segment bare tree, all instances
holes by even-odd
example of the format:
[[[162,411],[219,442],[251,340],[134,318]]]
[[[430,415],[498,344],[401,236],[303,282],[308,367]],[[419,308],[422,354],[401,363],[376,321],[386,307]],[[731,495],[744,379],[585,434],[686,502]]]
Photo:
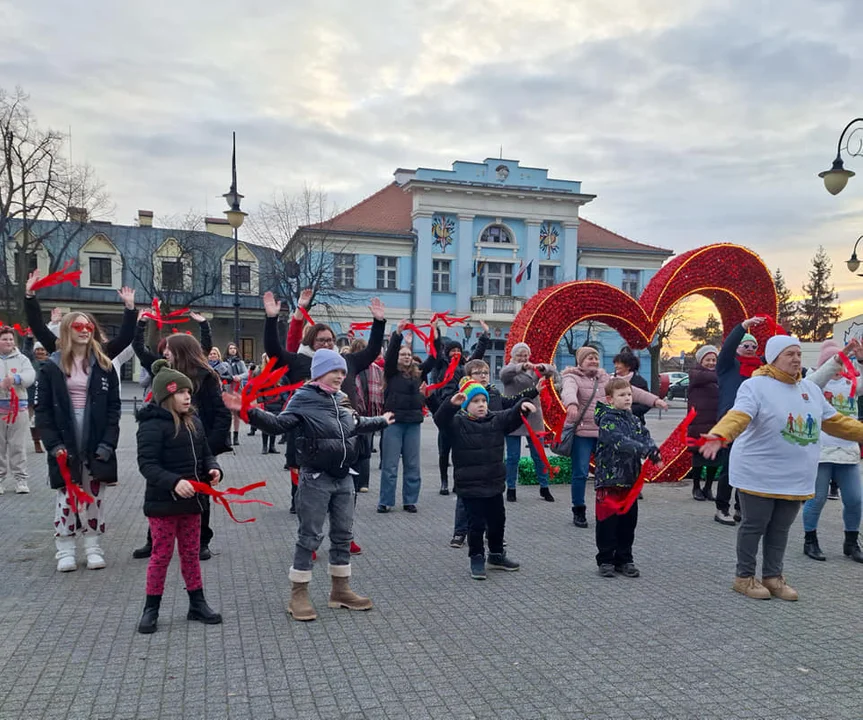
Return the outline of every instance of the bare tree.
[[[258,211],[249,217],[248,227],[256,243],[275,249],[282,254],[269,277],[262,278],[261,286],[270,287],[284,302],[284,306],[291,311],[296,309],[300,292],[307,288],[312,290],[312,305],[323,305],[331,315],[333,306],[349,302],[355,297],[353,293],[356,270],[337,267],[338,255],[352,255],[347,239],[331,230],[331,221],[337,212],[324,191],[307,185],[298,195],[292,196],[282,191],[275,194],[270,202],[262,203]]]
[[[563,335],[563,340],[566,345],[568,353],[574,357],[579,347],[587,346],[591,344],[595,324],[595,320],[589,320],[585,323],[573,326]],[[582,342],[581,335],[584,332],[584,337]]]
[[[663,356],[663,345],[668,341],[678,328],[682,327],[688,316],[687,307],[690,299],[684,298],[669,309],[658,325],[648,348],[651,360],[651,390],[655,393],[659,387],[660,362]]]
[[[40,129],[27,104],[29,98],[20,87],[11,93],[0,88],[0,239],[3,243],[3,251],[0,255],[5,289],[3,298],[6,311],[15,318],[22,318],[25,282],[37,256],[48,255],[50,271],[55,271],[68,257],[70,248],[90,220],[110,217],[114,209],[107,192],[89,165],[73,165],[63,153],[64,136],[56,131]]]

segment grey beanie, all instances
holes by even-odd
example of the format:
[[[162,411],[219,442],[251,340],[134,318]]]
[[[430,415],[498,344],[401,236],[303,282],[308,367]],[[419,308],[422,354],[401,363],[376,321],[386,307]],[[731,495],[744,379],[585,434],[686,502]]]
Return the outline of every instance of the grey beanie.
[[[718,351],[716,347],[712,345],[705,345],[697,350],[695,356],[696,362],[700,365],[705,356],[712,353],[718,355]]]
[[[344,357],[339,353],[333,350],[327,349],[320,349],[315,351],[312,361],[311,368],[311,378],[314,380],[330,372],[337,370],[341,370],[347,373],[347,366]]]

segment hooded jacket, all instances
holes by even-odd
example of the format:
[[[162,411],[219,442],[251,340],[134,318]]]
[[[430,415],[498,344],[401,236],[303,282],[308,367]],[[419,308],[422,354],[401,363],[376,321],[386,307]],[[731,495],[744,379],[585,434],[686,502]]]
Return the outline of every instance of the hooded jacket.
[[[595,423],[598,428],[598,440],[595,453],[595,488],[616,487],[633,487],[640,473],[643,457],[649,457],[654,461],[660,460],[659,451],[643,423],[628,410],[618,409],[601,402],[596,405],[595,414]]]
[[[85,436],[78,440],[74,413],[66,382],[66,376],[60,366],[60,352],[55,352],[43,366],[39,377],[35,406],[35,421],[48,454],[49,478],[50,486],[55,489],[64,488],[65,484],[54,454],[61,448],[66,448],[72,480],[81,485],[85,465],[95,480],[106,483],[117,483],[116,449],[119,437],[119,424],[121,409],[118,377],[112,366],[107,372],[91,357],[88,377],[87,398],[83,423]],[[97,450],[103,457],[98,459]]]
[[[36,375],[33,366],[28,358],[15,346],[8,356],[0,356],[0,380],[9,376],[13,377],[13,386],[19,401],[19,408],[23,410],[28,405],[29,389],[35,383]],[[8,410],[11,391],[0,388],[0,408]]]
[[[347,403],[347,396],[340,392],[332,394],[313,384],[307,384],[296,391],[283,412],[277,416],[257,409],[249,410],[250,425],[275,436],[293,430],[299,467],[314,472],[324,472],[336,478],[346,477],[351,467],[356,464],[359,454],[358,433],[375,432],[387,427],[387,421],[383,417],[365,418],[359,416]]]
[[[178,432],[171,412],[159,406],[151,404],[143,407],[137,414],[138,427],[137,436],[138,467],[146,482],[145,498],[143,510],[146,517],[159,517],[186,514],[201,514],[202,506],[198,495],[188,498],[182,498],[173,491],[180,479],[193,480],[209,483],[209,470],[221,469],[211,451],[200,418],[193,416],[194,432],[181,422]]]

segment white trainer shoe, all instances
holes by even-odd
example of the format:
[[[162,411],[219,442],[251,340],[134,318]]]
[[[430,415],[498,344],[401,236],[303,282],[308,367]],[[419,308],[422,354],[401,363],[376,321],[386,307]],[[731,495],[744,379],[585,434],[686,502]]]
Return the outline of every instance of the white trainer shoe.
[[[27,481],[22,479],[17,481],[16,486],[16,494],[28,494],[30,491],[28,486]]]
[[[55,557],[58,560],[57,567],[58,572],[69,572],[77,570],[76,553],[76,537],[59,537],[54,539],[57,550]]]
[[[96,535],[86,535],[84,540],[87,563],[87,568],[93,570],[106,568],[106,563],[100,545],[100,536]]]

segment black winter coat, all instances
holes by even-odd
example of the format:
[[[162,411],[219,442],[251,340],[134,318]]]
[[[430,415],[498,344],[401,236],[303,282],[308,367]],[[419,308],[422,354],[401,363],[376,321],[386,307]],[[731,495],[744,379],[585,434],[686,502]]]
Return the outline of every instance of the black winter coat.
[[[162,358],[150,350],[145,344],[144,338],[147,326],[147,320],[138,321],[134,328],[134,332],[131,343],[142,367],[152,376],[151,369],[152,364],[157,360]],[[212,348],[212,338],[210,324],[206,321],[199,323],[200,333],[200,342],[205,358]]]
[[[718,419],[722,418],[733,406],[740,386],[746,378],[741,375],[741,364],[737,357],[737,350],[746,331],[741,324],[737,324],[729,333],[723,343],[718,355],[716,369],[719,390]]]
[[[643,424],[645,416],[652,408],[652,406],[634,402],[631,411]],[[630,385],[649,392],[649,385],[644,377],[637,373],[634,373],[630,379]]]
[[[659,461],[659,451],[643,423],[627,410],[620,410],[599,401],[596,405],[595,418],[599,431],[595,454],[595,488],[614,487],[630,487],[634,485],[641,471],[642,457],[649,457],[654,461]]]
[[[689,371],[688,408],[696,410],[696,415],[688,429],[688,436],[696,438],[708,433],[718,421],[719,395],[719,385],[716,371],[698,366]]]
[[[200,514],[202,510],[201,500],[197,494],[191,498],[183,498],[173,492],[179,479],[196,480],[210,484],[209,470],[221,469],[210,449],[200,419],[194,416],[195,432],[182,423],[177,433],[172,415],[167,409],[154,405],[146,405],[138,413],[137,449],[139,470],[147,482],[143,510],[146,517],[159,517],[186,514]]]
[[[396,331],[392,333],[385,356],[384,373],[386,384],[384,394],[384,410],[394,412],[396,423],[422,423],[424,418],[423,413],[425,399],[420,389],[422,375],[427,373],[433,364],[435,358],[429,358],[423,365],[420,376],[414,377],[406,375],[398,369],[398,357],[402,342],[402,335]]]
[[[313,472],[323,472],[338,478],[347,477],[350,468],[356,464],[359,454],[358,433],[374,432],[387,427],[384,417],[362,418],[346,404],[347,398],[344,393],[331,394],[309,383],[296,391],[284,411],[278,416],[256,409],[248,411],[250,424],[266,433],[277,435],[293,431],[297,454],[298,465]]]
[[[59,364],[59,353],[54,353],[49,361],[45,362],[40,372],[35,403],[35,421],[47,452],[50,486],[55,489],[66,487],[54,454],[60,448],[66,448],[73,482],[81,484],[85,466],[96,481],[112,484],[117,482],[116,448],[118,443],[121,408],[118,377],[113,367],[105,371],[91,358],[84,422],[84,434],[79,449],[74,413],[64,373]],[[100,459],[96,456],[97,450],[104,456]]]
[[[505,491],[506,472],[504,461],[505,436],[521,426],[521,406],[525,399],[520,399],[511,409],[499,412],[491,412],[484,418],[475,418],[448,401],[440,406],[434,417],[436,425],[450,437],[452,446],[454,487],[455,493],[461,497],[474,498],[493,497]]]
[[[458,392],[459,383],[465,375],[465,364],[470,361],[483,359],[491,338],[486,332],[479,336],[476,347],[468,359],[462,354],[460,362],[456,367],[452,378],[446,385],[434,391],[428,399],[429,408],[434,412],[453,395]],[[450,346],[445,346],[444,353],[439,352],[434,371],[436,382],[442,380],[448,367],[450,360],[448,356]]]

